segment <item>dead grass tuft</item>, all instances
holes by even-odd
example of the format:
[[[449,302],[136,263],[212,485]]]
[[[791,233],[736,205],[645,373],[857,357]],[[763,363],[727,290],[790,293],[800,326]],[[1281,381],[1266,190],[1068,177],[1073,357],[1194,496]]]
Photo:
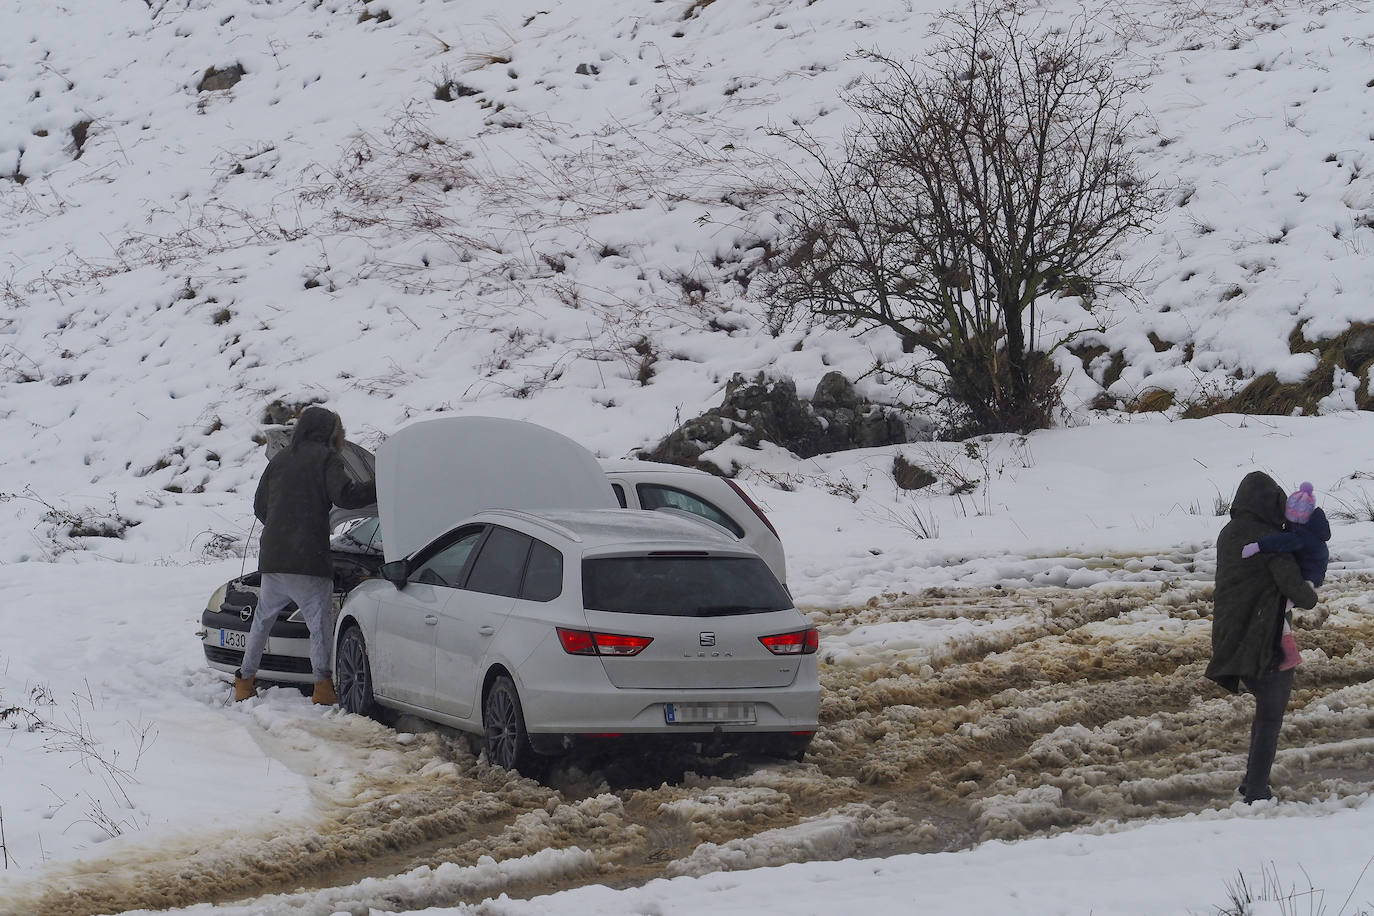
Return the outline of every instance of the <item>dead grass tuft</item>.
[[[1319,412],[1320,401],[1332,394],[1335,387],[1335,375],[1338,368],[1361,375],[1360,383],[1355,395],[1356,406],[1364,410],[1374,409],[1374,394],[1370,393],[1369,365],[1351,365],[1348,346],[1354,336],[1374,331],[1374,324],[1353,322],[1344,332],[1334,337],[1310,341],[1304,335],[1305,322],[1300,322],[1289,334],[1289,349],[1294,353],[1317,351],[1318,366],[1300,382],[1282,383],[1272,371],[1254,378],[1236,393],[1228,397],[1211,396],[1189,403],[1183,415],[1187,419],[1222,413],[1236,413],[1266,415],[1314,415]]]
[[[1140,393],[1126,405],[1126,411],[1133,413],[1157,413],[1165,411],[1174,406],[1175,402],[1175,394],[1171,391],[1158,388],[1150,388]]]

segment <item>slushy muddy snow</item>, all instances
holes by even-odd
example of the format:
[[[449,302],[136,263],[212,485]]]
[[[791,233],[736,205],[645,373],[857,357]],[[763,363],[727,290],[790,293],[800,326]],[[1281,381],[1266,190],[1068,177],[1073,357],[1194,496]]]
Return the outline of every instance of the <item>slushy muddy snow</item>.
[[[313,816],[264,817],[255,831],[156,838],[38,870],[0,905],[4,915],[71,916],[218,903],[217,913],[289,913],[304,916],[473,904],[504,894],[525,897],[588,884],[634,886],[652,879],[796,862],[963,849],[984,842],[1075,831],[1112,832],[1144,821],[1201,812],[1224,818],[1245,813],[1237,803],[1252,708],[1250,698],[1229,696],[1201,676],[1210,652],[1210,581],[1182,576],[1162,582],[1110,582],[1085,588],[945,588],[875,599],[862,607],[806,608],[821,629],[822,727],[804,763],[732,758],[573,759],[540,782],[491,767],[471,753],[464,738],[403,719],[393,728],[337,711],[320,715],[305,698],[282,690],[238,708],[207,698],[206,717],[240,717],[269,759],[306,779],[317,802]],[[1317,609],[1298,618],[1297,635],[1303,654],[1273,773],[1280,801],[1355,802],[1374,787],[1367,761],[1374,742],[1374,576],[1346,573],[1327,581]]]

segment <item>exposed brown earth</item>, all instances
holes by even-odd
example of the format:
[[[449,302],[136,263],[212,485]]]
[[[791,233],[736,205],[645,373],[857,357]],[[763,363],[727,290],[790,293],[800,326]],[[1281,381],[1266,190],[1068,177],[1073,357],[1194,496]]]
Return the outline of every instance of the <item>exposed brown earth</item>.
[[[306,915],[373,905],[394,910],[477,902],[504,892],[519,898],[592,883],[626,886],[661,877],[804,860],[960,849],[991,839],[1016,839],[1073,829],[1112,830],[1135,821],[1227,808],[1236,802],[1252,708],[1249,698],[1229,696],[1201,677],[1209,652],[1210,585],[1195,579],[1172,583],[1071,589],[934,590],[851,608],[809,610],[822,629],[823,726],[804,764],[734,759],[574,760],[539,783],[488,766],[471,755],[464,740],[430,730],[403,744],[395,730],[348,715],[302,718],[298,734],[262,734],[267,753],[311,779],[321,812],[316,823],[263,823],[260,837],[174,837],[114,856],[57,866],[0,908],[0,913],[72,916],[280,895],[256,907]],[[1304,654],[1273,775],[1280,801],[1343,798],[1374,790],[1374,609],[1371,576],[1342,576],[1324,585],[1320,607],[1297,623]],[[528,878],[479,874],[406,891],[419,882],[357,883],[426,867],[470,866],[574,847],[583,850],[555,867],[530,870]],[[949,640],[890,649],[869,639],[846,640],[855,629],[899,622],[962,623]],[[339,759],[357,761],[353,773],[340,778]]]

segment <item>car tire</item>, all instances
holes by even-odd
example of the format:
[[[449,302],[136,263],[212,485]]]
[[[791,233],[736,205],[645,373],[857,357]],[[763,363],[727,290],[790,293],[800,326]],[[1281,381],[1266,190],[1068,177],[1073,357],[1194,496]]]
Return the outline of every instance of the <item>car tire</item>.
[[[351,625],[343,634],[339,643],[336,660],[336,676],[340,706],[349,712],[370,717],[377,718],[379,710],[375,700],[365,640],[360,629]]]
[[[522,707],[515,685],[509,677],[501,676],[493,682],[483,702],[483,718],[487,758],[489,763],[530,776],[536,775],[540,770],[540,759],[531,746],[526,729]]]

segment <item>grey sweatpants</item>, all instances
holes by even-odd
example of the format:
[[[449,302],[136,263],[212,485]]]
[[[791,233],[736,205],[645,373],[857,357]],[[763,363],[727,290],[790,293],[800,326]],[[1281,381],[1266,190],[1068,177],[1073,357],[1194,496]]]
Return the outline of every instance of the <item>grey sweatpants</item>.
[[[283,573],[262,573],[259,600],[248,638],[240,671],[241,677],[248,678],[256,675],[274,623],[283,609],[292,601],[297,604],[308,627],[310,636],[310,654],[313,674],[316,681],[331,680],[331,671],[329,647],[333,629],[332,578]]]

